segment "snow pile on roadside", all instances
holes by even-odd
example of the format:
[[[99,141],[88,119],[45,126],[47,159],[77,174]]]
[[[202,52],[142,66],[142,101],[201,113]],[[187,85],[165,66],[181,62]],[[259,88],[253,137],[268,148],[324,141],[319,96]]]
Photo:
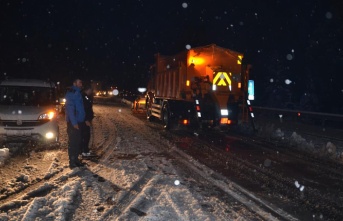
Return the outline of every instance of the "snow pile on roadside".
[[[293,132],[289,139],[291,144],[299,147],[305,150],[311,150],[311,151],[315,150],[315,146],[312,141],[309,141],[309,142],[304,138],[295,132]]]
[[[286,124],[284,126],[280,127],[273,123],[266,121],[259,121],[261,122],[255,123],[257,131],[256,135],[259,137],[270,140],[275,140],[283,143],[283,144],[292,146],[300,149],[306,152],[324,157],[328,157],[332,159],[343,161],[343,144],[336,141],[328,140],[324,140],[320,135],[316,136],[308,136],[300,134],[294,130],[285,128],[292,128],[292,126],[287,127]],[[247,134],[251,134],[252,129],[251,125],[240,125],[240,131]],[[304,131],[305,133],[308,131]]]
[[[313,137],[309,138],[306,138],[294,131],[283,131],[279,128],[275,129],[270,135],[270,137],[285,142],[290,145],[298,148],[303,150],[304,151],[314,154],[319,155],[322,157],[327,157],[329,158],[338,160],[343,161],[343,146],[339,146],[339,144],[334,144],[334,142],[330,141],[325,141],[320,138]]]
[[[4,148],[0,149],[0,167],[4,165],[6,160],[8,159],[10,155],[9,153],[9,149],[7,148]]]

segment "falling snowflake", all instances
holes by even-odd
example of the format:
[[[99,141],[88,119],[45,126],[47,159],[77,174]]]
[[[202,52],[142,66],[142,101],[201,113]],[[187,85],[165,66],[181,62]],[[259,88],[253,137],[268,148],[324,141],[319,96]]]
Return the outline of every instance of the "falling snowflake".
[[[286,79],[285,81],[286,82],[284,83],[288,85],[292,83],[292,81],[288,79]]]
[[[327,12],[325,15],[327,19],[332,19],[333,16],[331,12]]]
[[[290,54],[286,54],[288,55],[286,56],[287,60],[292,60],[293,58],[294,57]]]
[[[301,186],[300,189],[301,193],[303,191],[305,187],[303,186]]]
[[[191,45],[187,44],[186,47],[187,50],[190,50],[191,49]]]
[[[299,188],[300,186],[299,182],[297,181],[295,181],[295,184],[296,188]]]
[[[188,6],[188,4],[184,2],[183,4],[182,2],[182,7],[185,8],[189,7]]]

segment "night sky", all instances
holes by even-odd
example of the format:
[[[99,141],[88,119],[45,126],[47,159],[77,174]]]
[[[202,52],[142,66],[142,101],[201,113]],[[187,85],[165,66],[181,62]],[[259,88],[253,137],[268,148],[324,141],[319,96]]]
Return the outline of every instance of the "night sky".
[[[22,1],[9,0],[0,2],[0,68],[1,78],[29,76],[33,78],[47,78],[70,85],[73,78],[80,77],[86,81],[101,80],[120,88],[134,90],[139,86],[145,86],[149,77],[149,67],[154,61],[154,54],[158,52],[168,55],[172,55],[186,49],[186,44],[194,47],[212,44],[245,53],[245,62],[253,65],[251,76],[255,81],[257,103],[261,105],[276,106],[288,103],[302,104],[309,103],[318,111],[343,113],[343,1],[335,0],[310,0],[306,1],[292,0],[267,0],[263,1],[249,0],[236,1],[198,0],[181,1],[175,0],[97,0],[30,0]],[[287,79],[292,83],[284,84]]]

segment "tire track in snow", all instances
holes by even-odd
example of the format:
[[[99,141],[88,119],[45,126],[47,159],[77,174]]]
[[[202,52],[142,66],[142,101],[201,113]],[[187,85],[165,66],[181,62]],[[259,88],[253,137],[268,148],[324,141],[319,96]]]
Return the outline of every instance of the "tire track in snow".
[[[154,176],[155,175],[153,171],[148,170],[130,189],[122,198],[103,215],[100,220],[113,220],[114,217],[117,217],[121,215],[123,211],[125,211],[129,206],[138,196],[142,191],[148,184]]]
[[[101,220],[112,220],[116,218],[116,220],[126,220],[137,219],[130,216],[138,216],[131,211],[139,210],[144,205],[143,211],[151,210],[147,204],[147,198],[148,192],[155,188],[154,183],[162,182],[161,178],[161,171],[158,172],[155,168],[155,163],[148,161],[144,163],[148,169],[122,197],[117,203],[108,210],[101,218]],[[139,121],[129,113],[127,115],[127,110],[123,110],[124,113],[116,115],[115,120],[116,127],[121,129],[117,134],[117,138],[124,137],[124,139],[120,139],[121,142],[116,144],[120,153],[120,149],[125,149],[125,152],[132,150],[132,152],[137,151],[151,157],[156,161],[156,157],[164,159],[166,157],[164,148],[160,149],[157,149],[150,144],[151,139],[147,138],[151,133],[157,135],[159,134],[146,127],[145,123]],[[168,213],[172,207],[174,211],[172,219],[181,220],[186,220],[187,214],[192,214],[192,218],[196,220],[204,220],[203,218],[208,217],[201,212],[201,207],[197,208],[198,212],[197,214],[192,213],[193,209],[186,202],[182,209],[178,205],[174,198],[176,193],[163,192],[159,192],[157,196],[153,197],[164,198],[168,203]],[[197,201],[192,195],[188,193],[187,188],[181,188],[183,193],[181,198],[188,194],[189,201]],[[133,140],[139,140],[139,146],[132,145],[131,141],[132,137],[126,137],[124,136],[135,134]],[[174,180],[169,177],[164,176],[164,180],[174,185]],[[112,121],[111,116],[108,120]],[[107,115],[107,112],[101,113]],[[153,206],[154,202],[150,205]],[[200,205],[200,201],[199,203],[196,205]]]
[[[149,145],[156,147],[150,151],[154,152],[158,152],[165,157],[170,158],[171,154],[174,157],[178,158],[177,162],[189,161],[189,159],[182,157],[178,154],[172,154],[169,152],[174,149],[174,144],[168,140],[164,139],[159,132],[154,130],[147,127],[146,123],[139,120],[135,117],[131,115],[126,115],[125,117],[120,115],[121,116],[116,116],[118,121],[125,121],[125,126],[130,129],[134,131],[134,134],[138,134],[142,137],[144,137],[145,142],[151,143]],[[256,206],[255,209],[259,209],[260,215],[264,217],[269,216],[269,213],[263,210]],[[243,205],[250,206],[252,205],[247,205],[246,201],[250,200],[242,200],[242,198],[235,197],[240,200],[238,201],[243,201]],[[176,208],[174,209],[176,213],[180,213],[180,218],[182,221],[182,212]],[[127,201],[126,200],[125,205],[130,205],[130,201],[134,201],[134,199],[131,199]],[[170,205],[174,204],[170,197],[167,197],[164,193],[164,196],[170,200]],[[217,185],[219,188],[224,190],[227,194],[229,192]],[[232,216],[240,217],[241,216],[236,214]],[[122,117],[126,118],[119,120],[118,118]],[[212,183],[215,182],[212,180],[208,180]],[[230,196],[234,195],[233,193],[229,193]],[[123,128],[123,124],[118,127]],[[199,173],[199,170],[194,172]],[[275,218],[274,216],[270,219]],[[191,166],[188,168],[192,168]],[[188,166],[190,165],[185,164]]]
[[[70,220],[73,215],[76,208],[77,208],[77,204],[75,204],[75,200],[79,194],[80,190],[81,190],[80,179],[75,179],[75,180],[55,189],[55,191],[49,193],[49,195],[40,197],[36,197],[26,205],[21,207],[17,210],[10,212],[9,221],[19,220],[28,221],[35,220],[39,217],[45,217],[45,220],[54,220],[61,221]]]
[[[97,173],[101,168],[98,164],[107,164],[113,153],[115,149],[120,143],[121,139],[118,135],[117,128],[114,123],[113,118],[109,110],[115,111],[115,109],[108,106],[104,107],[105,106],[94,105],[94,111],[97,116],[95,119],[98,122],[94,125],[97,125],[101,128],[92,128],[93,132],[92,138],[94,143],[95,138],[97,139],[101,138],[102,140],[96,144],[95,149],[100,152],[99,154],[100,158],[98,163],[92,170]],[[107,111],[104,113],[100,111]]]
[[[170,146],[168,147],[163,146],[162,148],[168,148],[169,154],[173,156],[180,163],[184,165],[184,167],[191,169],[195,173],[215,186],[223,191],[230,196],[237,200],[244,205],[251,211],[255,213],[263,219],[268,220],[284,219],[285,220],[299,220],[296,218],[279,208],[272,205],[257,197],[253,194],[239,185],[215,172],[208,167],[204,165],[199,163],[190,156],[177,148],[173,143],[173,139],[175,141],[176,136],[171,134],[167,132],[169,137],[170,138],[166,140],[171,140]],[[150,142],[154,143],[157,146],[161,146],[154,139],[150,139]],[[165,132],[161,131],[160,133],[165,135]],[[220,180],[225,180],[225,182],[221,182]],[[216,179],[212,177],[220,178],[221,179]]]

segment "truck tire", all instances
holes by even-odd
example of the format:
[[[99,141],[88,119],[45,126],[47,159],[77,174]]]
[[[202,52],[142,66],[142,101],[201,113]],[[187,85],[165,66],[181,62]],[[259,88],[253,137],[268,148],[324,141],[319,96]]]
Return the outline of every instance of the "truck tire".
[[[153,121],[154,116],[152,116],[152,112],[150,108],[147,108],[146,112],[147,116],[147,120],[151,122],[152,121]]]
[[[168,130],[171,128],[171,124],[170,113],[168,105],[167,104],[163,106],[162,113],[162,119],[164,126],[165,129]]]

